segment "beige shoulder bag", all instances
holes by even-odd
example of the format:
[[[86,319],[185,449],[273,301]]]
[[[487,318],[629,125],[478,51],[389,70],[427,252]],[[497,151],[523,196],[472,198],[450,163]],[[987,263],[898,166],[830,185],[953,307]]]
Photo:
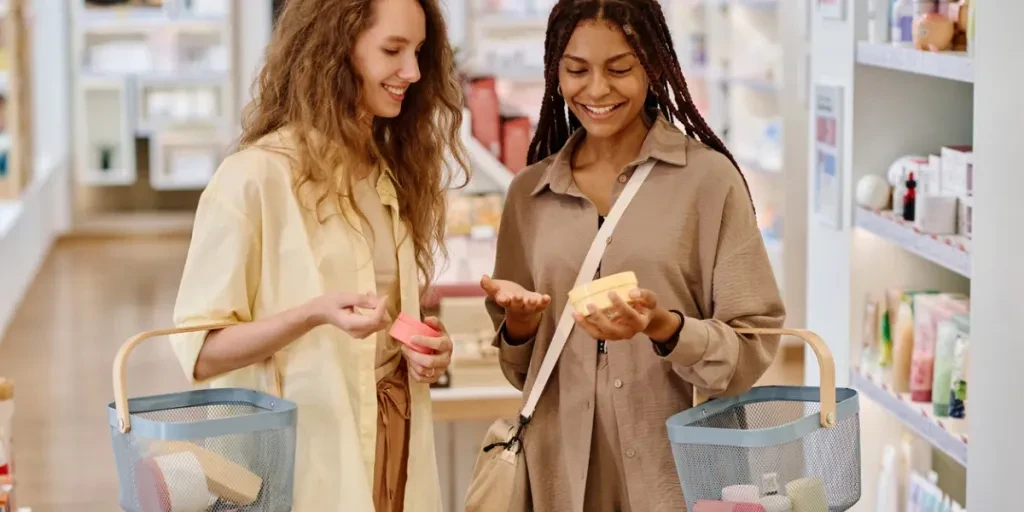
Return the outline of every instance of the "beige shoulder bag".
[[[526,464],[522,450],[524,431],[531,419],[539,399],[574,326],[573,310],[571,304],[567,301],[535,381],[516,423],[501,419],[492,424],[485,437],[466,496],[466,512],[493,512],[505,510],[515,512],[531,510]],[[654,160],[639,166],[616,201],[593,241],[575,282],[575,288],[592,280],[602,259],[607,242],[623,213],[654,166]]]

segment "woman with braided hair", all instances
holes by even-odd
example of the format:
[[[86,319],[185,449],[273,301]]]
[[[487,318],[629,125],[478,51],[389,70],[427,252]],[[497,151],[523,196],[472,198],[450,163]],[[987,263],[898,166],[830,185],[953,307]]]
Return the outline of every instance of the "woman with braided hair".
[[[695,391],[712,398],[739,394],[749,389],[772,363],[780,340],[775,336],[739,335],[735,328],[781,328],[786,314],[757,224],[748,189],[729,151],[700,116],[689,94],[663,13],[656,0],[560,0],[550,13],[545,46],[545,92],[537,133],[530,147],[530,166],[517,175],[509,189],[498,240],[498,252],[493,276],[483,276],[504,374],[515,386],[528,391],[535,381],[569,291],[599,226],[637,167],[651,161],[654,165],[608,242],[597,276],[634,271],[641,286],[627,297],[612,296],[613,307],[575,318],[576,322],[530,422],[523,443],[532,503],[536,511],[677,511],[686,509],[664,424],[669,417],[692,406]]]

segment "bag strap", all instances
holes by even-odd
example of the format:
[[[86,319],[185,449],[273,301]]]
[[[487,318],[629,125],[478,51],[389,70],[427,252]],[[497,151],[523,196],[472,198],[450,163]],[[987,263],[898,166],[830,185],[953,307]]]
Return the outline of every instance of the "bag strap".
[[[574,284],[574,288],[580,286],[593,279],[610,237],[622,215],[649,174],[655,164],[653,159],[639,166],[625,186],[602,225],[593,241]],[[520,415],[522,419],[529,420],[550,377],[556,363],[575,324],[572,305],[568,300],[563,310],[550,345],[545,355],[536,379]]]

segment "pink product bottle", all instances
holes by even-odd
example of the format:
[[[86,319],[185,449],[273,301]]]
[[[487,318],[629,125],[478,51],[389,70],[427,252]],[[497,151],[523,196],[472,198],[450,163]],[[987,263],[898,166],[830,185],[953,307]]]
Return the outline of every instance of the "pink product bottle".
[[[914,349],[911,363],[910,382],[911,401],[920,402],[930,402],[932,398],[932,388],[938,324],[957,315],[965,315],[969,313],[969,298],[960,294],[938,294],[936,295],[919,295],[914,297]]]
[[[482,77],[472,81],[469,87],[468,106],[471,116],[471,131],[473,136],[491,153],[497,158],[501,156],[501,125],[500,106],[496,88],[496,79],[492,77]]]

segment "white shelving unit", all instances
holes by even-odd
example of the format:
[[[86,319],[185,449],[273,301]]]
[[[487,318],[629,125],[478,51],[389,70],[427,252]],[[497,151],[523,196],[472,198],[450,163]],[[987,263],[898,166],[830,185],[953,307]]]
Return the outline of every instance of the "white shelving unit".
[[[906,250],[965,277],[970,277],[970,242],[965,237],[956,235],[936,235],[923,233],[912,224],[896,216],[890,211],[881,212],[858,208],[856,212],[855,221],[857,227],[874,234]]]
[[[151,186],[156,189],[203,189],[210,174],[206,169],[175,168],[173,164],[187,159],[167,159],[169,141],[202,140],[211,154],[219,155],[237,129],[239,107],[236,103],[236,43],[233,29],[237,0],[167,0],[159,7],[136,5],[113,7],[92,5],[86,0],[72,0],[72,76],[74,91],[74,114],[75,175],[79,184],[89,186],[129,186],[137,181],[136,138],[149,138],[152,151]]]
[[[874,511],[883,451],[887,444],[899,448],[908,432],[928,443],[940,487],[967,496],[961,503],[971,510],[1014,510],[1020,507],[1012,490],[1017,484],[1016,463],[1024,454],[1017,426],[1024,420],[1024,412],[1006,402],[1007,391],[1022,387],[1020,361],[1023,356],[1016,319],[1024,313],[1018,296],[1024,287],[1024,273],[1018,259],[1024,240],[1017,235],[1024,205],[1019,199],[1024,180],[1018,169],[1024,150],[1015,133],[1024,102],[1012,84],[1024,78],[1015,42],[1019,38],[1016,21],[1024,14],[1024,4],[973,2],[974,40],[969,42],[969,53],[916,51],[906,46],[865,42],[870,34],[884,33],[885,26],[869,31],[868,2],[846,2],[842,16],[815,15],[813,22],[812,84],[842,88],[843,115],[838,119],[841,147],[836,173],[841,179],[841,218],[838,225],[817,222],[812,215],[809,227],[808,307],[808,327],[829,341],[836,361],[839,386],[851,385],[860,392],[862,499],[855,511]],[[886,389],[887,380],[870,368],[855,369],[864,324],[864,297],[890,290],[935,290],[970,294],[969,404],[963,422],[934,418],[924,407]],[[890,165],[902,156],[936,154],[943,146],[972,145],[974,162],[971,233],[969,244],[961,238],[924,235],[887,214],[858,209],[855,192],[858,181],[868,175],[886,176]],[[817,385],[816,376],[809,372],[807,384]],[[813,133],[808,142],[815,148]]]
[[[902,46],[898,46],[862,41],[857,44],[856,58],[859,64],[883,68],[934,77],[966,82],[974,82],[973,59],[965,52],[925,52]]]
[[[804,318],[805,230],[799,221],[806,216],[806,148],[804,140],[808,124],[808,106],[804,93],[807,81],[805,58],[810,36],[806,24],[808,4],[801,2],[779,2],[775,0],[695,0],[687,2],[663,2],[683,69],[691,94],[709,125],[725,142],[743,171],[754,197],[761,229],[787,306],[788,317],[792,326],[803,327]]]
[[[851,384],[869,399],[876,403],[888,413],[894,416],[908,428],[961,465],[966,466],[968,454],[968,437],[966,421],[957,419],[936,417],[932,411],[932,404],[913,402],[907,393],[896,393],[882,379],[854,368],[850,373]]]

